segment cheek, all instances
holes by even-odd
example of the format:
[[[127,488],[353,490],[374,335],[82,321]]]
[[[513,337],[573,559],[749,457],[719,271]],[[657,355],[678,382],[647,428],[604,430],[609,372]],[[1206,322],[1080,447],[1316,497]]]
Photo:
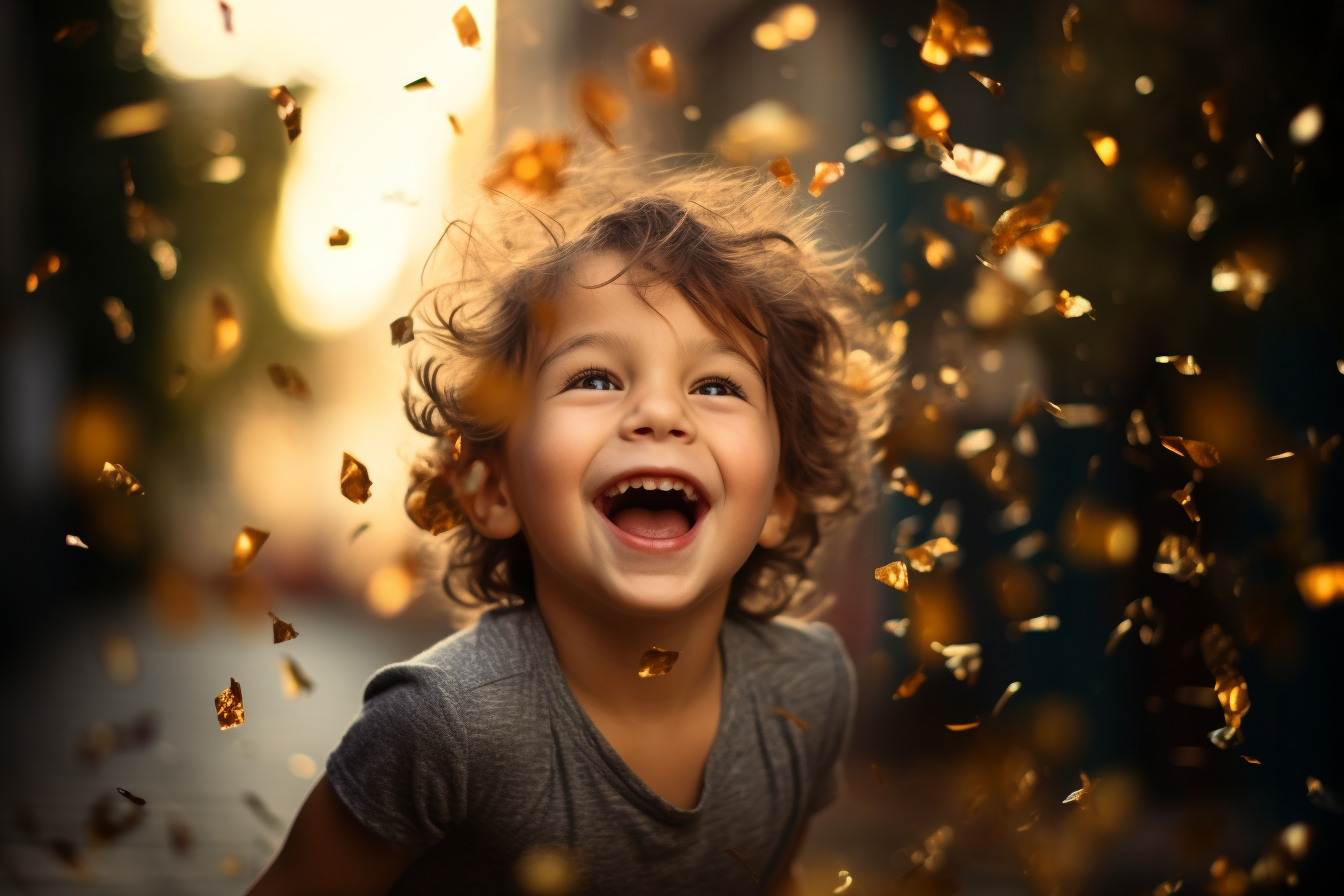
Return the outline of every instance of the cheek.
[[[723,477],[726,494],[742,512],[758,515],[763,519],[769,508],[778,474],[780,449],[778,432],[773,421],[751,420],[737,426],[723,427],[716,435],[714,450]]]
[[[533,529],[545,527],[547,522],[563,516],[572,498],[579,497],[583,474],[592,455],[592,448],[584,443],[583,435],[588,429],[560,413],[535,413],[515,423],[506,440],[507,466],[515,503],[527,526]]]

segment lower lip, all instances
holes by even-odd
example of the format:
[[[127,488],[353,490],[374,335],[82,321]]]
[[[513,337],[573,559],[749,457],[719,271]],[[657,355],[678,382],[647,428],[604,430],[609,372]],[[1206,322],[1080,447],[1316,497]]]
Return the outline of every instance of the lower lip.
[[[697,536],[702,521],[709,509],[697,513],[695,521],[690,529],[681,536],[663,539],[638,536],[621,529],[605,515],[600,513],[594,506],[594,510],[619,542],[632,549],[643,553],[660,554],[672,553],[688,548]]]

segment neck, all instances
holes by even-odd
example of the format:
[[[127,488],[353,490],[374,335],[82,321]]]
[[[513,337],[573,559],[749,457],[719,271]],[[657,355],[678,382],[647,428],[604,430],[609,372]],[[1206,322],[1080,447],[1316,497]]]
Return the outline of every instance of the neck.
[[[681,709],[711,694],[717,702],[723,671],[718,639],[728,598],[728,586],[674,615],[650,617],[619,613],[592,600],[573,600],[537,583],[537,604],[551,638],[562,672],[575,696],[585,708],[594,706],[630,717],[657,715]],[[642,655],[653,646],[680,653],[671,671],[661,676],[640,679],[638,672]]]

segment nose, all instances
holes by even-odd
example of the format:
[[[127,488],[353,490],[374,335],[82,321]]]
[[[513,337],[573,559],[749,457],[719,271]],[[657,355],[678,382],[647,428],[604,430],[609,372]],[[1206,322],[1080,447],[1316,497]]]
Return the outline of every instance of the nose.
[[[696,432],[685,397],[672,385],[648,384],[634,395],[629,411],[622,420],[620,428],[622,438],[628,440],[648,440],[659,441],[672,440],[688,442],[694,440]]]

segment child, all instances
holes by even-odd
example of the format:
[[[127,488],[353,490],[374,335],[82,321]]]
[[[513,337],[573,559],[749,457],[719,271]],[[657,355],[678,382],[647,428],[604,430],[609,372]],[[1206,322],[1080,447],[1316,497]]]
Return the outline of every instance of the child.
[[[881,425],[882,349],[850,350],[856,338],[880,339],[880,328],[861,328],[851,257],[818,248],[819,217],[773,179],[699,166],[660,172],[608,163],[566,173],[562,188],[537,200],[492,190],[471,222],[449,225],[454,281],[426,295],[417,308],[416,395],[407,390],[408,414],[440,446],[407,502],[413,518],[432,532],[455,526],[445,586],[456,599],[499,606],[414,659],[379,670],[366,687],[365,702],[253,894],[454,893],[736,894],[789,892],[789,867],[811,815],[837,797],[840,758],[854,711],[854,674],[841,644],[830,627],[773,619],[803,593],[805,562],[832,521],[856,508],[868,492],[868,450]]]

